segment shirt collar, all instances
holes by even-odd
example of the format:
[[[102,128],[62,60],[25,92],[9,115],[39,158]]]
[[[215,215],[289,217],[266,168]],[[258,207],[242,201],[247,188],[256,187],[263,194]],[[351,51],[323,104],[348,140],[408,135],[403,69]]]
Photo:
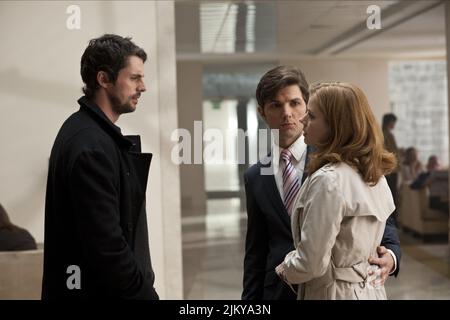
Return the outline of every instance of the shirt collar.
[[[299,163],[307,147],[304,141],[304,137],[302,133],[288,148],[288,149],[291,153],[292,154],[294,159]],[[275,165],[279,165],[280,154],[283,149],[274,141],[273,144],[272,152],[273,156],[273,161]]]
[[[306,145],[304,141],[304,138],[303,134],[288,148],[291,153],[296,161],[299,162],[301,159],[303,155],[306,150]]]

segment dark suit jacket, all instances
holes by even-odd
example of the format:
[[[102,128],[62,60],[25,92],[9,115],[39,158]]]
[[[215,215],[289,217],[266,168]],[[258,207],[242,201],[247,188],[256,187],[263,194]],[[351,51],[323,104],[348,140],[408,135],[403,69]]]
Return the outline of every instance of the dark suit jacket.
[[[124,137],[119,130],[104,114],[96,104],[83,97],[78,101],[81,109],[66,120],[57,136],[51,152],[47,185],[45,215],[44,266],[42,299],[65,299],[69,298],[86,299],[117,298],[140,299],[157,299],[158,295],[154,289],[154,274],[152,269],[148,244],[148,237],[145,207],[145,194],[150,163],[152,155],[141,153],[139,137]],[[67,282],[70,275],[66,271],[70,265],[77,265],[81,272],[81,289],[68,289]]]
[[[270,167],[259,162],[247,170],[244,175],[246,191],[248,221],[244,264],[244,274],[242,299],[246,300],[261,299],[267,300],[290,299],[296,299],[296,294],[275,274],[275,269],[284,259],[287,253],[295,249],[292,237],[290,219],[279,193],[273,175],[261,175],[261,168]],[[392,215],[387,222],[382,244],[393,251],[397,259],[396,275],[399,270],[401,254],[399,240]],[[306,177],[306,173],[302,178],[302,183]],[[308,147],[308,155],[312,149]]]

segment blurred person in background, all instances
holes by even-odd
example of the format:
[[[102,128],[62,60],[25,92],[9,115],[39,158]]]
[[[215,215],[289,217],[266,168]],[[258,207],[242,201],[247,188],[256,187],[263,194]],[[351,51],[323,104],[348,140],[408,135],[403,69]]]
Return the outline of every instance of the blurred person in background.
[[[405,157],[403,161],[401,169],[402,179],[403,183],[409,185],[424,171],[423,166],[418,157],[418,153],[417,149],[413,147],[410,147],[405,150]]]
[[[399,175],[400,153],[396,141],[395,137],[392,132],[394,130],[397,120],[396,115],[392,113],[388,113],[383,116],[382,121],[382,131],[384,139],[384,146],[386,150],[394,154],[396,158],[397,162],[397,167],[389,174],[386,177],[387,182],[392,194],[396,208],[393,214],[395,221],[397,221],[397,208],[399,204],[399,195],[398,191],[399,179]]]
[[[25,229],[17,226],[11,222],[9,216],[4,208],[0,203],[0,251],[16,251],[33,250],[37,249],[37,245],[35,240],[31,234]]]

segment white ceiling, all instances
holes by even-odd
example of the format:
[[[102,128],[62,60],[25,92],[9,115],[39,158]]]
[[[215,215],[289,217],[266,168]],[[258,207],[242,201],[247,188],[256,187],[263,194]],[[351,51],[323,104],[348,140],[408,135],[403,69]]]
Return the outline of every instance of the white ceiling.
[[[378,36],[355,46],[351,49],[350,54],[378,55],[388,53],[394,55],[415,56],[444,57],[446,53],[445,20],[445,4],[440,4],[424,13],[421,13]]]
[[[212,60],[239,60],[260,61],[278,59],[282,57],[342,57],[351,56],[366,57],[370,56],[439,57],[445,56],[445,1],[424,0],[420,1],[404,0],[400,1],[200,1],[176,1],[177,59]],[[366,27],[367,7],[375,4],[381,8],[381,30],[370,30]]]
[[[278,7],[278,15],[280,24],[278,35],[278,46],[284,52],[292,53],[309,54],[353,27],[367,20],[368,15],[366,12],[368,6],[372,4],[377,3],[382,10],[391,5],[394,1],[380,1],[376,2],[372,1],[282,1]]]

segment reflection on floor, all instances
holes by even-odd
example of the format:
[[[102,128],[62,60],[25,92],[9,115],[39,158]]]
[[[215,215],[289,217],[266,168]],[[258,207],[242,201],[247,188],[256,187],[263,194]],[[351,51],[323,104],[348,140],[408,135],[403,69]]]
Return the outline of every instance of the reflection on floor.
[[[240,204],[239,199],[208,200],[208,214],[204,217],[188,217],[183,219],[183,257],[184,279],[184,299],[233,300],[239,300],[242,288],[242,277],[244,246],[246,227],[246,212],[240,212]],[[389,299],[450,299],[450,264],[449,247],[447,243],[431,244],[425,244],[409,235],[400,232],[403,253],[400,273],[397,278],[391,278],[387,281],[386,288]]]

